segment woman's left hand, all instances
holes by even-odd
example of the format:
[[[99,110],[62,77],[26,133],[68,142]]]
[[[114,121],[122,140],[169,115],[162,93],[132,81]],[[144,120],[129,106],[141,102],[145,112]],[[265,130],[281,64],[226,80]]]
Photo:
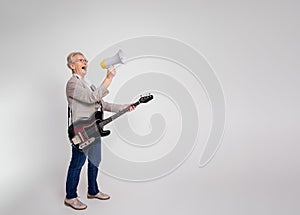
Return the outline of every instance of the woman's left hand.
[[[130,106],[129,111],[133,111],[135,108],[135,106],[131,104],[123,104],[122,106],[121,104],[120,111],[128,107],[129,106]]]

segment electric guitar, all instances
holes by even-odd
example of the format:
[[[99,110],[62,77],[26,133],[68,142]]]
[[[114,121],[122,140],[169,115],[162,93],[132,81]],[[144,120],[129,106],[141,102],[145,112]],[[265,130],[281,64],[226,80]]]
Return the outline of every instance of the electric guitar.
[[[146,103],[153,99],[153,95],[142,96],[136,103],[132,104],[108,118],[103,120],[103,112],[97,111],[91,115],[88,119],[81,119],[76,121],[70,125],[68,129],[68,133],[69,139],[74,147],[81,151],[92,144],[97,138],[107,136],[110,134],[110,130],[103,130],[103,127],[117,118],[129,111],[131,106],[135,107],[142,103]]]

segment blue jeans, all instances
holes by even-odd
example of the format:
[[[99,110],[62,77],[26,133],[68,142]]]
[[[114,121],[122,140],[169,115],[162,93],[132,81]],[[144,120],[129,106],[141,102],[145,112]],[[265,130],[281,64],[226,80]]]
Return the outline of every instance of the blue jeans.
[[[77,188],[79,181],[80,177],[80,173],[83,166],[87,156],[88,158],[88,194],[93,195],[97,194],[99,191],[97,181],[98,169],[101,159],[101,140],[100,138],[95,140],[95,141],[88,149],[83,152],[78,151],[73,145],[72,148],[72,156],[68,170],[66,184],[66,198],[69,199],[78,197],[77,192]]]

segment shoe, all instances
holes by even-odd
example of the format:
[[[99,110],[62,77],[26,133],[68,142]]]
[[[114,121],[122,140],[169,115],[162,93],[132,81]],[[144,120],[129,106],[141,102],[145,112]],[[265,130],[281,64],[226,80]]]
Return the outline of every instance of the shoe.
[[[95,199],[106,200],[110,199],[110,196],[107,194],[103,193],[100,191],[95,195],[93,195],[87,194],[87,198],[90,199]]]
[[[76,210],[83,210],[87,208],[87,205],[82,202],[76,197],[76,198],[69,199],[65,199],[64,203],[65,205],[70,207]]]

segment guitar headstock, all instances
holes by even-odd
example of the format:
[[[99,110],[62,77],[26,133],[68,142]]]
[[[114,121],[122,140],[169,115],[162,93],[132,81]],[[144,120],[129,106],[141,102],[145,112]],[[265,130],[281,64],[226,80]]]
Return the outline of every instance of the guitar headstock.
[[[139,100],[139,102],[142,103],[146,103],[153,99],[153,95],[148,94],[150,95],[142,96]]]

